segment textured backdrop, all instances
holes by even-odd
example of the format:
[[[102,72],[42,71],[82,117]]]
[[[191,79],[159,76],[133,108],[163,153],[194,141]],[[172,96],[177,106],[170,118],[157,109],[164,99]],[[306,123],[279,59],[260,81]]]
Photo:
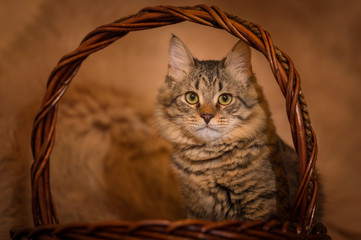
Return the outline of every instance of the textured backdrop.
[[[361,192],[360,188],[361,180],[359,172],[361,168],[361,131],[359,126],[361,121],[361,45],[361,2],[356,0],[352,1],[324,1],[320,0],[296,1],[276,0],[242,1],[224,1],[172,1],[172,5],[193,5],[200,3],[219,6],[222,10],[260,25],[271,33],[274,43],[291,57],[301,77],[302,85],[309,108],[312,122],[318,138],[319,148],[318,168],[321,175],[326,197],[324,221],[334,239],[361,239]],[[120,17],[134,13],[146,6],[169,4],[169,1],[115,1],[110,0],[96,1],[59,1],[41,0],[25,1],[0,1],[0,149],[0,215],[4,216],[14,203],[23,201],[22,196],[7,195],[11,188],[15,188],[28,178],[30,157],[29,138],[33,116],[40,105],[47,77],[59,58],[75,48],[85,34],[99,25],[108,23]],[[73,84],[77,86],[88,86],[93,82],[97,82],[97,86],[134,93],[149,103],[151,109],[158,88],[165,75],[167,60],[167,48],[171,33],[175,33],[187,44],[194,55],[202,59],[223,57],[237,40],[226,32],[188,23],[183,23],[174,26],[148,31],[132,33],[111,46],[92,56],[85,62]],[[279,134],[289,142],[291,141],[283,100],[266,61],[262,55],[254,51],[253,56],[254,70],[268,97]],[[20,165],[10,160],[22,157]],[[17,178],[7,176],[5,172],[10,175],[17,172]]]

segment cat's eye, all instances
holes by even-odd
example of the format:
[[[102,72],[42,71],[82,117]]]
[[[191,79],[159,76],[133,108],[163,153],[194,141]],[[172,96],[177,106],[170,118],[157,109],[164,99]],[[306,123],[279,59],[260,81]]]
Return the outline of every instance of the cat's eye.
[[[194,105],[192,104],[197,104],[199,102],[199,98],[197,94],[193,92],[187,92],[185,95],[185,99],[188,103]]]
[[[219,96],[218,102],[222,105],[227,105],[231,103],[232,99],[232,95],[230,94],[223,94]]]

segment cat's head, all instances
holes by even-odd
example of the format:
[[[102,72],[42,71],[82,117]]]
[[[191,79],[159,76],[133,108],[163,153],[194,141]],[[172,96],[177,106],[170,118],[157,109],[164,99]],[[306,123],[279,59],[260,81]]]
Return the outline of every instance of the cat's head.
[[[255,81],[251,66],[251,54],[249,46],[241,41],[237,42],[227,56],[220,61],[201,61],[193,57],[183,42],[178,37],[173,36],[170,42],[169,55],[168,74],[164,83],[159,92],[156,113],[157,122],[162,135],[172,142],[177,143],[186,143],[190,144],[223,141],[231,141],[241,138],[249,138],[264,125],[266,115],[261,105],[261,91]]]

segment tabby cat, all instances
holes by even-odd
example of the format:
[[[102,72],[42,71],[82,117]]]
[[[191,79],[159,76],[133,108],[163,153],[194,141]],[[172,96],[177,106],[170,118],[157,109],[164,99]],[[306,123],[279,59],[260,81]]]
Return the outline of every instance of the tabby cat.
[[[155,113],[159,129],[162,135],[173,144],[172,165],[178,176],[185,202],[188,217],[206,219],[214,221],[229,219],[254,220],[276,218],[282,220],[287,219],[290,208],[293,203],[298,186],[297,174],[298,158],[294,150],[283,142],[275,132],[275,128],[271,118],[267,103],[260,87],[257,83],[251,67],[251,54],[249,46],[241,41],[237,42],[225,59],[218,61],[211,60],[201,61],[193,57],[188,49],[178,37],[173,36],[170,42],[168,73],[164,83],[159,91]]]

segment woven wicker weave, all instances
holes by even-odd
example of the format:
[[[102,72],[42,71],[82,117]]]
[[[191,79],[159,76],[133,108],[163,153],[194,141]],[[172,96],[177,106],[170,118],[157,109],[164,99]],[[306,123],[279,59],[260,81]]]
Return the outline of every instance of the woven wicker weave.
[[[32,148],[34,161],[31,169],[32,201],[33,219],[35,227],[31,229],[11,230],[12,239],[136,239],[140,238],[153,239],[330,239],[325,228],[321,223],[313,224],[318,188],[318,182],[315,167],[317,152],[316,138],[311,125],[306,103],[301,90],[299,76],[290,58],[282,51],[274,46],[269,33],[259,26],[223,12],[219,8],[200,5],[193,7],[182,7],[162,6],[145,8],[138,13],[118,20],[113,23],[98,27],[87,35],[76,50],[64,56],[59,62],[50,75],[47,85],[47,89],[41,109],[35,120],[32,135]],[[68,88],[71,81],[77,72],[82,62],[91,54],[104,48],[130,32],[160,27],[187,21],[225,30],[264,54],[268,60],[275,78],[286,100],[286,107],[294,144],[300,159],[299,167],[301,184],[288,222],[270,221],[255,221],[251,222],[233,221],[214,222],[202,220],[181,220],[173,222],[162,220],[148,220],[133,222],[122,221],[106,222],[95,224],[78,223],[63,225],[59,223],[50,188],[49,163],[49,157],[53,147],[58,102]]]

